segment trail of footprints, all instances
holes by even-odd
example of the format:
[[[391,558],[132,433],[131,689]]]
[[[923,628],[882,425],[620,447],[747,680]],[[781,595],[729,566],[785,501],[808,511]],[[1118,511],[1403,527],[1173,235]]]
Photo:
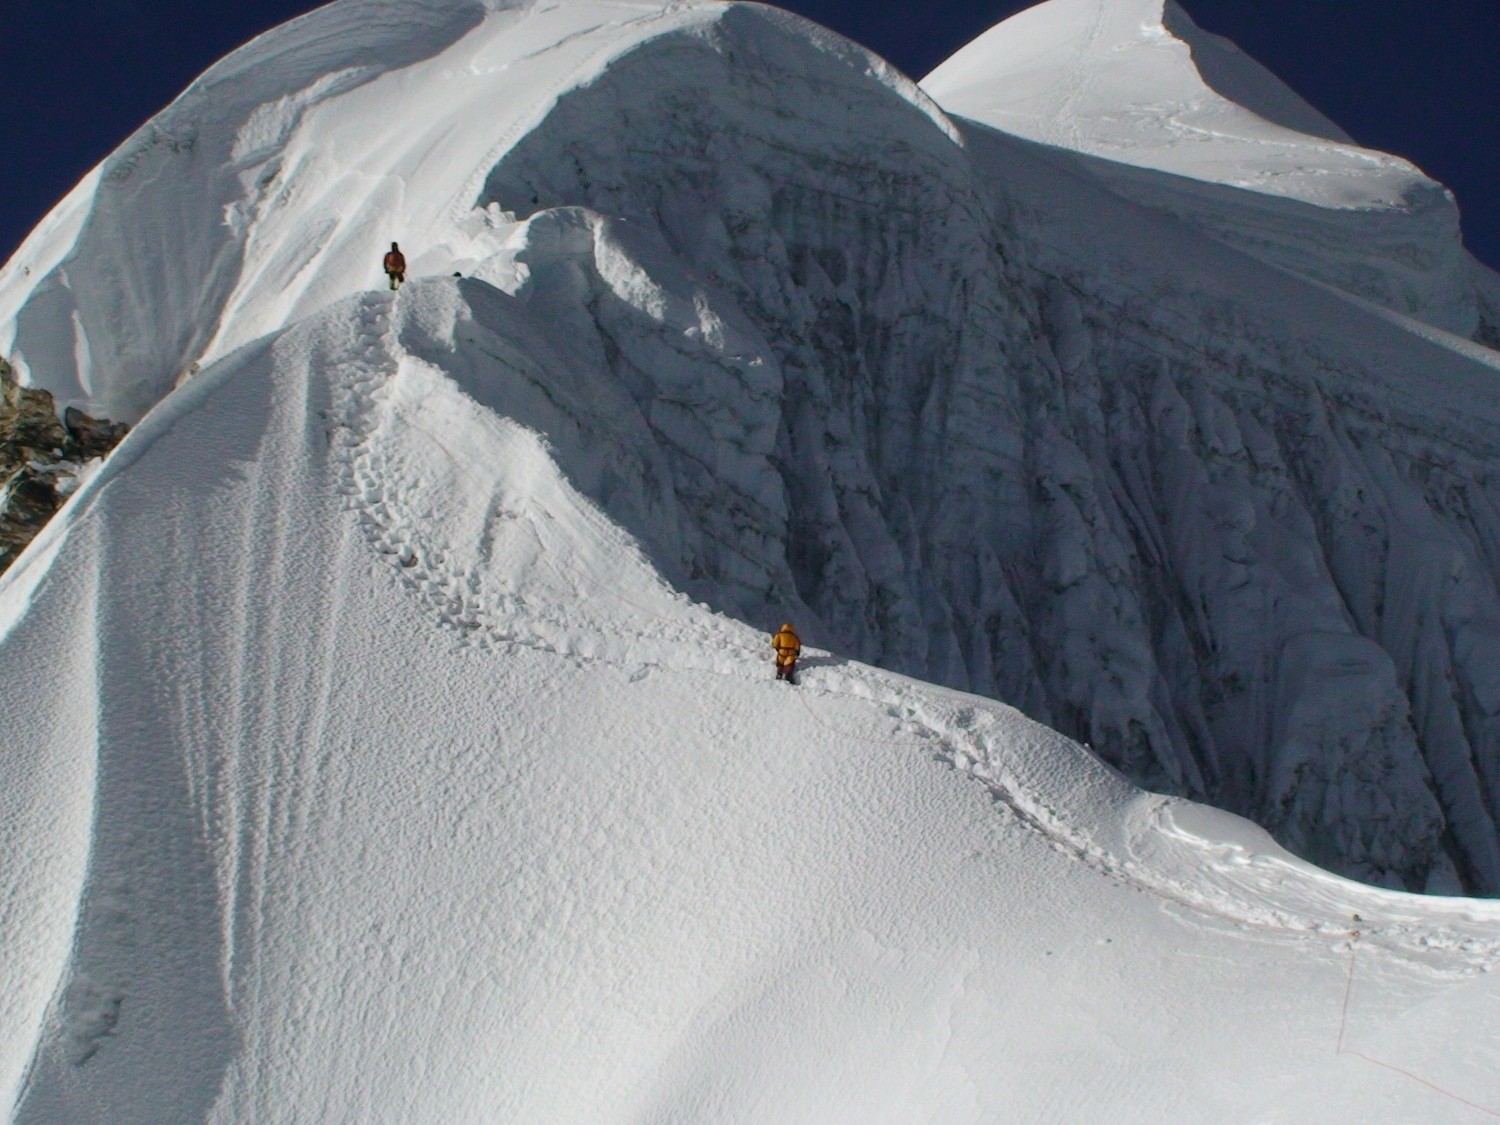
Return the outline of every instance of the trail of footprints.
[[[403,583],[432,608],[443,625],[457,631],[460,644],[491,650],[504,645],[521,645],[579,660],[605,659],[583,632],[627,642],[650,642],[656,650],[672,645],[675,665],[722,673],[724,661],[711,658],[709,651],[737,650],[737,660],[753,659],[742,637],[734,636],[727,627],[702,638],[684,637],[681,625],[638,605],[634,608],[675,628],[672,633],[639,625],[623,630],[618,619],[588,619],[584,631],[578,627],[586,617],[588,596],[597,594],[596,583],[547,549],[531,524],[524,525],[537,542],[538,565],[551,570],[559,582],[579,593],[566,619],[548,604],[527,603],[516,590],[489,591],[482,576],[448,563],[453,552],[444,544],[425,541],[421,531],[398,517],[394,484],[400,477],[370,438],[390,422],[391,381],[399,363],[399,348],[391,329],[392,296],[374,292],[363,299],[358,318],[358,336],[347,359],[335,366],[330,440],[338,487],[371,547],[396,563]]]
[[[370,438],[381,426],[389,405],[391,377],[398,363],[391,337],[390,318],[394,295],[373,292],[362,299],[358,320],[358,334],[350,356],[334,368],[332,417],[330,439],[338,489],[355,515],[366,539],[377,552],[396,563],[404,584],[435,609],[442,623],[469,635],[486,625],[482,584],[477,575],[454,574],[443,566],[444,551],[421,541],[411,528],[405,527],[395,518],[384,483],[390,476]]]

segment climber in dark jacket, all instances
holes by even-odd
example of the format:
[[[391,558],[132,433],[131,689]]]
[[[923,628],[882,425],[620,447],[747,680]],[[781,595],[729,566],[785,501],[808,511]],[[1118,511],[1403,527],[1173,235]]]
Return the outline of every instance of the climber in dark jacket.
[[[774,635],[771,642],[775,653],[776,679],[795,684],[796,663],[800,653],[800,640],[790,624],[784,624],[779,632]]]
[[[406,266],[406,261],[397,244],[394,240],[388,253],[384,256],[383,267],[389,279],[391,289],[396,290],[404,281]]]

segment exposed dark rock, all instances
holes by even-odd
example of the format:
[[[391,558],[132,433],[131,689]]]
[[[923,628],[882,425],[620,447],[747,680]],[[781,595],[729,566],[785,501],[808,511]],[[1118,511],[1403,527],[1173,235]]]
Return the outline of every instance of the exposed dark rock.
[[[80,456],[85,460],[104,456],[123,438],[129,427],[124,423],[117,423],[104,419],[96,419],[73,407],[69,407],[65,410],[63,423],[70,440],[76,447]]]
[[[127,433],[127,425],[95,418],[69,407],[60,421],[50,392],[20,386],[9,363],[0,358],[0,572],[6,569],[55,513],[76,485],[77,473],[85,462],[104,456]]]

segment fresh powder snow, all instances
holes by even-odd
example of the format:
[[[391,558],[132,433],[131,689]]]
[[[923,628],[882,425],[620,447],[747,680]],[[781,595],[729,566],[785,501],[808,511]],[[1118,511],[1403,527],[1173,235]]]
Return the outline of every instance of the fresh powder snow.
[[[339,0],[230,55],[88,177],[0,271],[0,353],[64,404],[139,423],[0,582],[0,1100],[12,1120],[744,1121],[749,1122],[1483,1120],[1500,1114],[1491,1048],[1499,1029],[1500,905],[1404,890],[1500,890],[1495,814],[1496,501],[1489,482],[1499,360],[1480,343],[1485,276],[1467,275],[1468,327],[1228,244],[1168,194],[1149,207],[1077,152],[923,92],[875,56],[791,15],[750,4]],[[808,640],[798,688],[773,682],[768,635],[786,619]],[[1296,858],[1250,822],[1186,796],[1256,815],[1302,853],[1384,887],[1356,883]],[[398,238],[413,280],[392,294],[378,261]],[[1038,16],[1060,26],[1079,9],[1054,0]]]

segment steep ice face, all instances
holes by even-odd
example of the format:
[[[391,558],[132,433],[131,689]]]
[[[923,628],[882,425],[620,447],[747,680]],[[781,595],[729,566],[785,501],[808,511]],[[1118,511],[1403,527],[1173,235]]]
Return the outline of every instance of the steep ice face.
[[[1477,315],[1469,261],[1461,246],[1457,212],[1451,194],[1400,157],[1364,149],[1228,41],[1201,31],[1173,0],[1049,0],[1008,19],[960,50],[923,79],[922,86],[950,112],[1093,159],[1086,166],[1114,189],[1140,202],[1170,211],[1238,249],[1466,336],[1475,333]]]
[[[877,653],[899,667],[957,675],[963,660],[946,626],[929,630],[909,593],[932,513],[913,500],[944,473],[943,450],[961,430],[991,427],[1012,391],[992,336],[966,333],[978,304],[1020,332],[1024,317],[1003,287],[987,198],[960,149],[915,96],[871,79],[863,58],[835,59],[759,9],[732,9],[705,35],[657,40],[624,58],[589,85],[563,98],[546,126],[532,132],[497,164],[480,202],[530,217],[514,260],[527,271],[520,294],[573,322],[581,361],[630,393],[673,465],[662,515],[629,520],[679,581],[756,614],[801,601],[814,606],[840,643]]]
[[[423,362],[456,373],[479,404],[544,434],[569,480],[637,539],[668,582],[747,622],[798,620],[810,641],[900,671],[1001,698],[1082,741],[1147,786],[1214,801],[1263,821],[1301,852],[1358,877],[1412,887],[1500,889],[1494,778],[1500,769],[1495,494],[1488,471],[1499,413],[1493,356],[1430,327],[1302,281],[1202,237],[1202,224],[1130,202],[1074,154],[974,126],[961,131],[919,90],[870,54],[800,20],[756,5],[422,5],[417,23],[366,31],[370,70],[350,75],[338,33],[364,9],[336,4],[211,70],[260,84],[243,98],[184,98],[162,121],[196,105],[197,139],[186,154],[153,150],[152,177],[89,180],[0,277],[0,332],[32,380],[92,400],[148,406],[195,360],[229,352],[374,284],[390,236],[406,246],[412,278],[463,273],[454,301],[427,305],[407,345]],[[170,206],[190,236],[123,251],[115,231]],[[195,279],[198,305],[113,284],[127,272]],[[1264,109],[1311,128],[1292,106]]]

